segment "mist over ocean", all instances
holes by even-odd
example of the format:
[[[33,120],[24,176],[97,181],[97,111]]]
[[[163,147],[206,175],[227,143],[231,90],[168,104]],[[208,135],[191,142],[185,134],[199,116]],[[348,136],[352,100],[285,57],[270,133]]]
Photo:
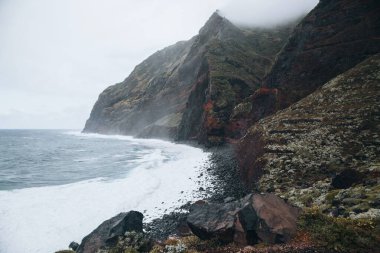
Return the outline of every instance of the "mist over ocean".
[[[194,192],[200,186],[195,180],[208,163],[208,154],[197,148],[158,140],[136,139],[126,136],[107,136],[95,134],[82,134],[78,132],[63,130],[0,130],[0,253],[53,252],[60,248],[66,248],[71,240],[79,241],[102,222],[120,212],[134,210],[143,212],[147,220],[151,220],[180,206],[194,197]]]

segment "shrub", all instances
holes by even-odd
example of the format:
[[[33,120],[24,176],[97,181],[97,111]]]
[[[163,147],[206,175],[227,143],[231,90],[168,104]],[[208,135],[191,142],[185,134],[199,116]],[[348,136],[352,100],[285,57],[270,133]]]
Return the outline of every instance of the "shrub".
[[[322,214],[318,208],[311,208],[305,211],[300,217],[299,224],[300,229],[310,232],[314,240],[319,244],[331,250],[334,250],[340,252],[375,252],[375,250],[380,248],[380,235],[378,229],[379,221],[363,219],[336,218]]]

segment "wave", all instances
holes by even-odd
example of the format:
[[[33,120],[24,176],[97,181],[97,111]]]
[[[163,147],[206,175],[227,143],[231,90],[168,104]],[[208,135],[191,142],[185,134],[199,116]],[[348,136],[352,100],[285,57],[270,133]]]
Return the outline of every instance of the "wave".
[[[171,211],[176,208],[197,197],[194,193],[199,186],[196,182],[198,175],[202,172],[208,160],[209,154],[200,149],[180,144],[176,144],[160,140],[138,139],[126,136],[107,136],[95,134],[83,134],[76,132],[71,134],[83,138],[98,138],[128,140],[149,147],[151,151],[141,158],[141,162],[123,178],[114,180],[106,180],[102,178],[98,178],[65,185],[29,188],[7,191],[0,191],[0,253],[12,253],[40,253],[51,252],[66,247],[71,240],[79,241],[103,221],[121,212],[136,210],[144,212],[146,222]]]

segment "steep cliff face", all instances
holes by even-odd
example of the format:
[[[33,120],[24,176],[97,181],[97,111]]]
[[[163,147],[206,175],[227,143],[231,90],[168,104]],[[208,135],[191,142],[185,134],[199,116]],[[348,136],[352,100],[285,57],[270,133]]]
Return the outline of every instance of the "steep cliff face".
[[[372,0],[357,1],[339,0],[336,1],[321,1],[295,28],[287,43],[278,55],[273,66],[264,79],[262,86],[249,97],[249,102],[245,106],[247,110],[241,117],[255,123],[239,143],[238,154],[242,175],[247,184],[262,191],[273,191],[299,205],[320,204],[327,210],[349,215],[374,211],[380,216],[378,200],[375,196],[378,192],[379,137],[377,133],[379,129],[379,55],[357,66],[360,62],[380,52],[380,2]],[[342,200],[351,197],[356,200],[342,204]],[[336,190],[343,185],[350,189]],[[358,200],[357,196],[364,196],[365,201]]]
[[[354,1],[350,0],[339,0],[333,1],[323,0],[297,25],[287,43],[279,54],[270,72],[265,78],[261,89],[257,91],[250,101],[252,109],[243,117],[250,118],[252,124],[260,119],[288,106],[310,94],[329,80],[349,69],[370,56],[380,52],[380,2],[375,0]]]
[[[99,97],[86,124],[84,131],[89,132],[127,134],[145,137],[155,137],[175,139],[196,139],[202,142],[215,144],[223,142],[226,137],[240,137],[247,126],[243,124],[236,126],[231,117],[236,111],[235,106],[251,95],[259,86],[273,63],[275,55],[285,43],[292,29],[293,25],[286,26],[273,29],[243,29],[237,27],[215,12],[196,37],[186,42],[181,42],[157,52],[136,67],[129,77],[122,82],[106,89]]]
[[[101,93],[96,103],[86,124],[84,131],[89,132],[108,133],[129,134],[134,135],[139,133],[148,126],[157,121],[156,125],[166,124],[166,131],[172,131],[171,126],[175,127],[180,120],[177,108],[183,108],[186,102],[181,96],[186,95],[188,82],[193,82],[195,77],[191,72],[196,71],[197,65],[184,64],[185,60],[189,53],[192,40],[185,42],[180,42],[155,53],[136,67],[127,79],[122,82],[109,87]]]
[[[328,82],[315,92],[284,110],[261,120],[249,129],[248,134],[239,142],[239,151],[243,177],[248,183],[265,192],[273,192],[300,206],[318,205],[324,210],[333,212],[337,215],[366,217],[380,215],[380,207],[378,199],[380,192],[379,184],[380,162],[380,53],[368,59],[346,72]]]

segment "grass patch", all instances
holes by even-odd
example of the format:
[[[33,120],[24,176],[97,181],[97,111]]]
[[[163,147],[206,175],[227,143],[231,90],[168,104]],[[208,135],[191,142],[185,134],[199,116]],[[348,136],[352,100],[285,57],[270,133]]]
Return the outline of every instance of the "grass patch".
[[[323,214],[321,212],[318,208],[310,208],[300,217],[299,224],[300,229],[309,232],[315,241],[322,246],[338,252],[376,252],[376,249],[380,249],[379,220],[360,219],[338,218],[331,217]]]

